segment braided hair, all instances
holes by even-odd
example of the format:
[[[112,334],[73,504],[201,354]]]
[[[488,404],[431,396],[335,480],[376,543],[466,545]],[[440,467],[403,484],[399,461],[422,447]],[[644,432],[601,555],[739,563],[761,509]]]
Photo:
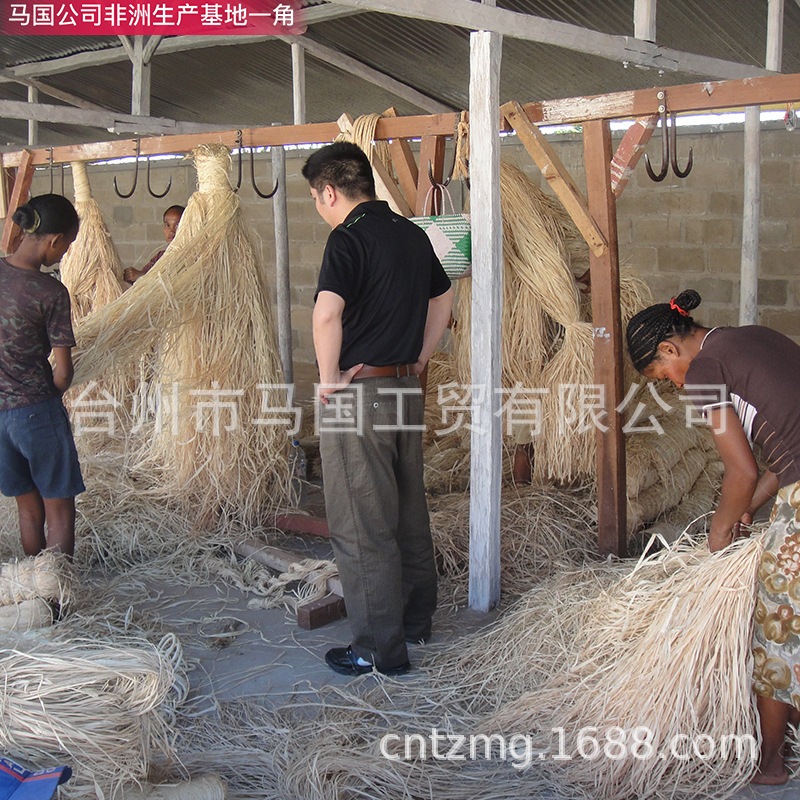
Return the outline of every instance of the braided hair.
[[[699,305],[702,299],[695,290],[686,290],[667,303],[655,304],[636,314],[629,322],[626,330],[627,348],[635,368],[640,372],[647,368],[657,357],[659,344],[673,336],[684,337],[699,326],[688,313]]]

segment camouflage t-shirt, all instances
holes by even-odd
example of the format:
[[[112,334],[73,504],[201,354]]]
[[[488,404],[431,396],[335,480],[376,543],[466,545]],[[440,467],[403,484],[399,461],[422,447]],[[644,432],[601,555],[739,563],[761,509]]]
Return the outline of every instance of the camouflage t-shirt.
[[[53,277],[44,273],[16,267],[0,257],[0,410],[22,407],[46,400],[61,394],[54,384],[48,357],[53,347],[73,347],[75,343],[70,316],[70,300],[67,288]]]

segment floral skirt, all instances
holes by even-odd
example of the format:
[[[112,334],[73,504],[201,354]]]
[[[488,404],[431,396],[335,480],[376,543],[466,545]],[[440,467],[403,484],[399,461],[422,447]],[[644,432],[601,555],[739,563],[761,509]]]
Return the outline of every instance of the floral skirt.
[[[754,690],[757,695],[775,699],[800,709],[800,481],[779,490],[764,540],[764,550],[760,564],[753,641],[754,665]]]

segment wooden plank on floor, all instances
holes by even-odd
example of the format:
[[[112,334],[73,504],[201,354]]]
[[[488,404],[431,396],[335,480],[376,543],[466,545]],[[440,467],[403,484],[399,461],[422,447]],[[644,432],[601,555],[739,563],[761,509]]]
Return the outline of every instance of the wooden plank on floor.
[[[326,518],[302,514],[294,514],[288,513],[276,515],[273,519],[273,525],[280,530],[287,533],[293,533],[306,534],[328,538],[330,535]]]
[[[332,594],[325,597],[297,606],[297,620],[299,627],[305,630],[313,630],[348,616],[343,598],[338,595]]]
[[[297,553],[268,545],[256,539],[247,539],[234,546],[235,553],[245,558],[251,558],[268,567],[281,573],[288,571],[291,565],[306,559],[308,557]],[[329,593],[343,595],[341,583],[338,577],[332,577],[327,580],[326,587]],[[319,575],[319,571],[311,571],[305,580],[312,581]]]

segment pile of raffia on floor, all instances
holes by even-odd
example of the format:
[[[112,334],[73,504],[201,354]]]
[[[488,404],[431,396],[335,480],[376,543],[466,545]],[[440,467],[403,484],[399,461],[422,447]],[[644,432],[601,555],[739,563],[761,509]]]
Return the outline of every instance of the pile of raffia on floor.
[[[698,797],[720,800],[747,782],[755,767],[755,747],[722,752],[724,736],[757,737],[751,690],[751,622],[762,542],[757,535],[711,555],[703,543],[686,539],[639,562],[608,562],[557,573],[528,592],[499,622],[471,639],[435,648],[419,672],[399,679],[361,678],[344,688],[299,689],[287,704],[275,712],[245,701],[222,706],[217,717],[194,717],[182,728],[178,745],[183,765],[216,770],[229,780],[232,796],[244,800],[337,800],[361,797],[384,800],[406,797],[447,800],[545,797],[604,800],[693,800]],[[501,758],[499,736],[517,748]],[[402,751],[404,736],[413,736],[409,759]],[[459,760],[443,757],[460,740]],[[469,758],[468,738],[474,737],[476,758]],[[630,734],[623,746],[620,729]],[[439,736],[436,752],[430,737]]]
[[[564,484],[593,482],[595,471],[596,429],[585,414],[568,421],[559,406],[560,386],[593,386],[591,310],[588,295],[581,292],[575,278],[588,268],[588,247],[561,206],[542,191],[514,165],[501,164],[501,200],[503,220],[504,282],[502,385],[507,392],[517,387],[542,391],[540,432],[534,437],[534,482]],[[631,430],[626,437],[629,534],[657,521],[659,534],[675,537],[690,522],[713,508],[720,480],[720,463],[707,432],[696,423],[687,427],[684,403],[673,389],[663,385],[652,395],[625,356],[625,389],[641,383],[623,413]],[[470,439],[469,420],[470,351],[471,279],[459,280],[453,335],[453,356],[436,354],[431,364],[426,405],[425,469],[427,489],[434,495],[468,488]],[[648,285],[629,268],[622,268],[620,280],[622,328],[635,313],[653,302]],[[506,435],[504,476],[509,476],[514,446],[511,435]]]

